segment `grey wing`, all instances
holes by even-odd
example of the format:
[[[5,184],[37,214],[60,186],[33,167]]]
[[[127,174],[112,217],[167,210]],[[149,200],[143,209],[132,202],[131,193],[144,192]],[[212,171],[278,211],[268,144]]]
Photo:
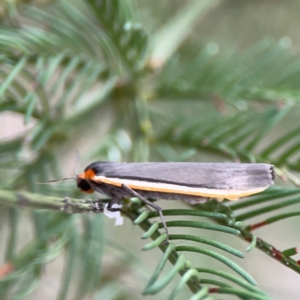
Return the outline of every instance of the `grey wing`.
[[[272,165],[256,163],[251,164],[235,163],[179,163],[169,162],[163,163],[106,163],[103,167],[103,175],[107,177],[118,178],[175,184],[186,186],[204,188],[245,190],[257,188],[267,187],[273,184],[274,176],[274,170]]]
[[[152,192],[150,191],[138,190],[139,194],[147,198],[151,198],[157,200],[161,199],[168,200],[180,200],[192,205],[201,203],[205,203],[208,199],[207,197],[202,197],[198,196],[169,193]],[[131,194],[127,193],[123,188],[109,185],[90,182],[90,183],[94,190],[99,192],[108,196],[112,199],[114,203],[120,203],[125,198],[131,198]]]

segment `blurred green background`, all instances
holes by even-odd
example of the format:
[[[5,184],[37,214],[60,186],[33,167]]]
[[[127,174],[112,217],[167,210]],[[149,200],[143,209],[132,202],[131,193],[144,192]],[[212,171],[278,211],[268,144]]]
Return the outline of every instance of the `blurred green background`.
[[[163,254],[158,248],[148,251],[140,250],[147,241],[140,240],[143,231],[126,218],[124,226],[114,227],[114,221],[100,215],[87,214],[71,215],[28,207],[28,203],[8,204],[2,191],[23,191],[62,198],[67,196],[83,199],[90,199],[78,191],[73,180],[43,186],[36,183],[64,177],[73,177],[93,161],[207,161],[264,162],[276,165],[278,192],[277,203],[282,206],[280,212],[263,211],[262,206],[257,206],[258,212],[248,224],[254,224],[274,215],[300,211],[298,203],[300,130],[299,122],[300,80],[299,37],[298,31],[300,3],[292,0],[156,1],[1,1],[0,6],[0,55],[1,59],[0,74],[0,206],[1,265],[0,270],[0,299],[146,299],[142,293]],[[300,294],[298,274],[258,250],[254,249],[241,259],[222,252],[254,277],[261,289],[273,299],[298,299]],[[281,250],[296,247],[299,239],[299,218],[290,218],[259,229],[253,233]],[[171,234],[192,234],[227,244],[245,253],[248,243],[232,235],[206,230],[175,227],[170,229]],[[195,267],[231,271],[218,261],[199,254],[187,253],[186,258]],[[151,298],[167,299],[181,279],[177,274],[170,284]],[[162,208],[193,209],[179,202],[159,201]],[[176,299],[188,299],[193,295],[185,285]],[[218,294],[216,299],[236,299],[236,296]],[[292,189],[296,196],[291,200],[283,194]],[[4,273],[6,263],[13,263],[13,270]],[[251,210],[253,206],[237,211],[240,215]],[[210,275],[211,280],[223,280],[222,276]],[[176,245],[187,245],[187,241],[179,240]],[[239,299],[261,299],[243,296]],[[286,203],[292,200],[295,205],[291,207]],[[168,264],[164,274],[172,269]],[[167,220],[181,219],[174,216]],[[300,255],[294,257],[295,264]]]

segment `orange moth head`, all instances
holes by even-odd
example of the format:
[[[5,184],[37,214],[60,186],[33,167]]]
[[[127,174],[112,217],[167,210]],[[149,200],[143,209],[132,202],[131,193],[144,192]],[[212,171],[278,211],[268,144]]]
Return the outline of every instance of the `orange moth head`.
[[[89,182],[90,182],[95,175],[95,172],[91,169],[86,169],[85,171],[77,176],[77,185],[81,190],[82,191],[86,193],[93,193],[94,191],[91,186]]]

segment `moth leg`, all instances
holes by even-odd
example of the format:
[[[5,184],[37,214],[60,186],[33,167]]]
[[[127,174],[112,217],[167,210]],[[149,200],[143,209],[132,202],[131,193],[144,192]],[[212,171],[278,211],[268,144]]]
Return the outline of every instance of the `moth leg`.
[[[121,208],[114,208],[112,207],[116,202],[112,200],[113,201],[109,201],[107,205],[107,210],[112,211],[110,212],[121,211]]]
[[[157,211],[159,215],[163,226],[167,235],[167,242],[168,240],[169,235],[168,232],[168,228],[165,221],[162,211],[162,208],[159,206],[153,203],[141,195],[124,184],[122,184],[122,188],[128,192],[131,196],[139,198],[142,201],[147,205],[150,207],[151,207],[156,211]]]
[[[126,216],[130,219],[130,217],[128,213],[120,207],[121,208],[112,207],[115,203],[120,204],[120,199],[118,198],[114,198],[113,195],[111,200],[107,202],[107,206],[106,209],[111,212],[115,212],[118,211],[122,214]]]
[[[122,213],[122,209],[120,208],[114,208],[112,207],[114,203],[115,205],[116,203],[119,204],[119,199],[115,199],[113,198],[112,200],[108,202],[107,209],[108,211],[112,212],[121,211]]]

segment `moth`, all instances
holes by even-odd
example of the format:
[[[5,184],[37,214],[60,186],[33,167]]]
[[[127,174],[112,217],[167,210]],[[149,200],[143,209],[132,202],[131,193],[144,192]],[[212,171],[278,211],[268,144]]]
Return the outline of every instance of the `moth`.
[[[167,231],[160,207],[147,199],[155,199],[178,200],[184,201],[190,204],[194,204],[206,202],[210,198],[234,200],[254,194],[259,193],[263,191],[273,184],[275,176],[274,167],[268,164],[258,163],[205,163],[183,162],[156,162],[134,163],[102,162],[93,162],[84,169],[84,172],[77,176],[77,185],[83,192],[90,193],[95,191],[107,195],[112,200],[107,207],[111,207],[113,203],[121,203],[125,198],[137,197],[146,204],[158,211],[162,220],[164,226]]]

